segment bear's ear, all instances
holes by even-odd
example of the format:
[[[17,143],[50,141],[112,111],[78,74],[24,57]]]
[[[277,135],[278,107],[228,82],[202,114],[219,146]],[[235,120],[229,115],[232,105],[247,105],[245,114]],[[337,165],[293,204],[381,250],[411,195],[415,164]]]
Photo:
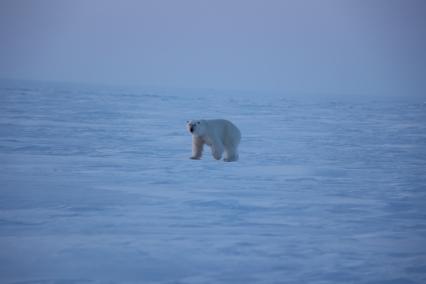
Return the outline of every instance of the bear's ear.
[[[197,124],[200,124],[200,121],[198,121]]]

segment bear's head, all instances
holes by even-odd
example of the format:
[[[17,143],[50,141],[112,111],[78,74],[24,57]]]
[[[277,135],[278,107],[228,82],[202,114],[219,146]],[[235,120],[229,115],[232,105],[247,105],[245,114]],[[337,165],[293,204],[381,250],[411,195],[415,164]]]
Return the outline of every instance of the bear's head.
[[[205,124],[203,120],[190,120],[192,121],[187,121],[187,128],[189,132],[193,135],[198,136],[203,136],[205,133]]]

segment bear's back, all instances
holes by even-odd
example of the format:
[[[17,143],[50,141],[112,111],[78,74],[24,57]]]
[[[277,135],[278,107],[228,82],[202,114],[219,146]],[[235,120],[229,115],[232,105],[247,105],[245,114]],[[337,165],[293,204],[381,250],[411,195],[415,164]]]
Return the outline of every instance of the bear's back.
[[[241,137],[241,133],[237,126],[236,126],[231,122],[225,119],[213,119],[209,120],[205,120],[205,122],[211,126],[207,128],[209,128],[213,127],[216,131],[221,132],[221,133],[225,139],[230,141],[222,141],[226,143],[227,142],[231,142],[231,144],[238,144],[240,141]]]

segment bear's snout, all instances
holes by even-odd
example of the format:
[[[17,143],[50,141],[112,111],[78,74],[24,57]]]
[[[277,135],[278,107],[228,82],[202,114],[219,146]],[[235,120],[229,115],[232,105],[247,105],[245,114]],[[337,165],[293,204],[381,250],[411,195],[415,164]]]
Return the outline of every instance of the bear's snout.
[[[194,127],[192,124],[189,129],[190,132],[193,133]]]

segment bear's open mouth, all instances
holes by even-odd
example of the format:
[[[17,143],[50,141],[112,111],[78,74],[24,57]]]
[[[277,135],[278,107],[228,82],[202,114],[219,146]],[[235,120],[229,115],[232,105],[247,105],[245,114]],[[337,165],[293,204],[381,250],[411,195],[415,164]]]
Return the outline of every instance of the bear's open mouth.
[[[194,127],[192,124],[189,129],[190,132],[193,133]]]

